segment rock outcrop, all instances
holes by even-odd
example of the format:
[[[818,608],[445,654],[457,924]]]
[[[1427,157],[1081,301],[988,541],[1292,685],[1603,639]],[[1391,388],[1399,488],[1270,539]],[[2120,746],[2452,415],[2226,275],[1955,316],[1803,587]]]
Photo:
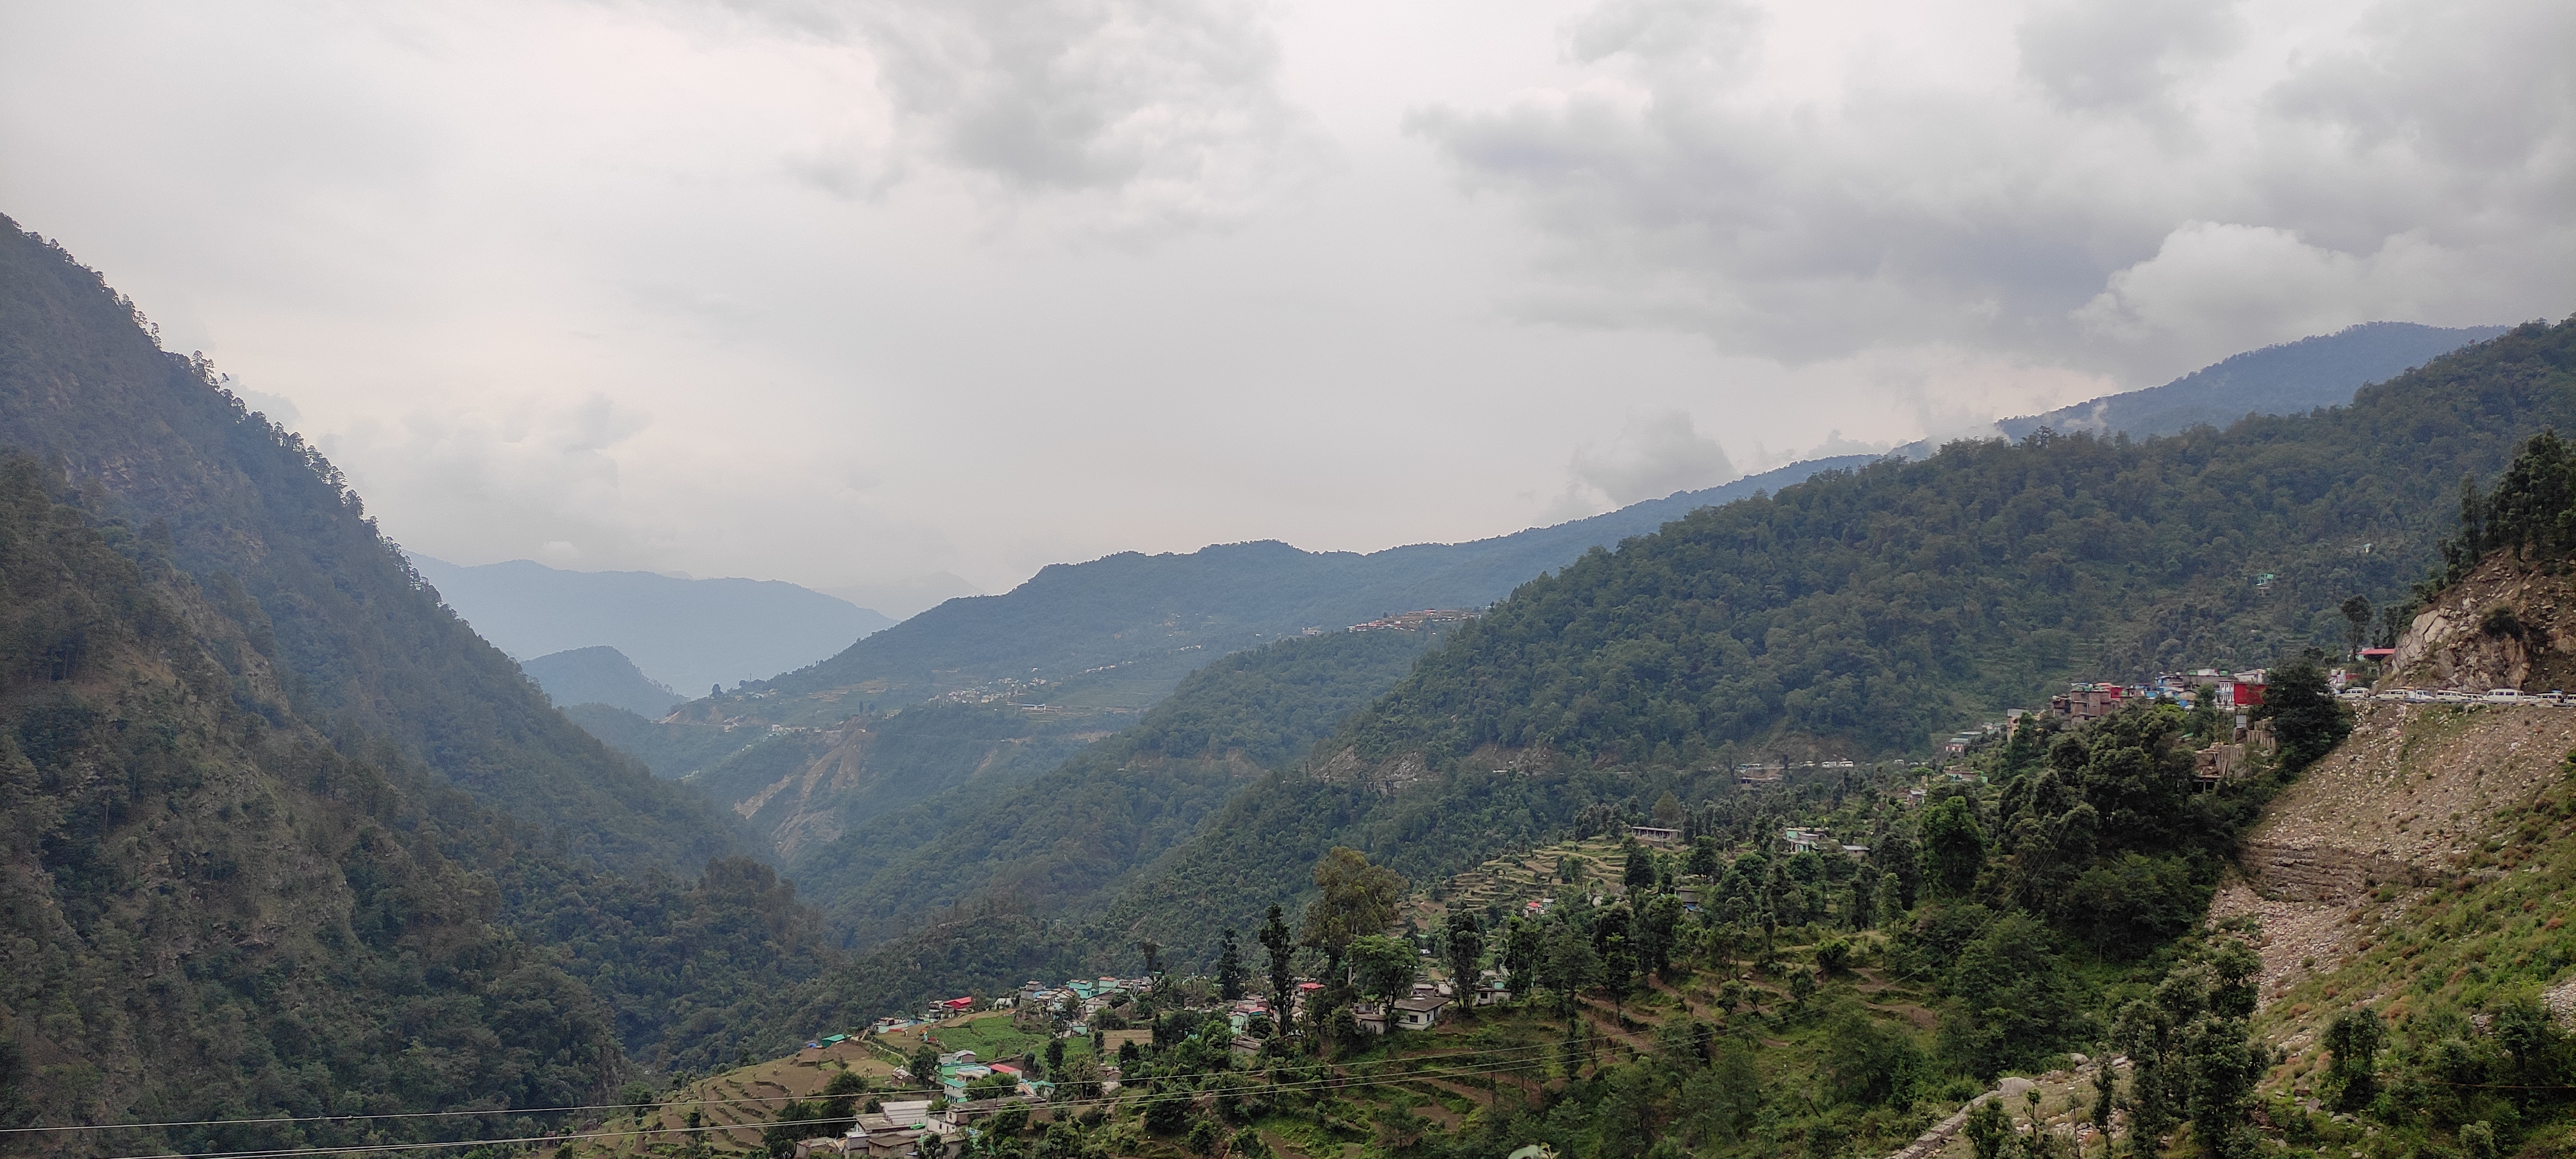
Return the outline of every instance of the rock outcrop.
[[[2416,615],[2390,661],[2391,684],[2410,686],[2473,689],[2514,688],[2530,692],[2576,688],[2576,579],[2553,565],[2525,564],[2499,553]]]

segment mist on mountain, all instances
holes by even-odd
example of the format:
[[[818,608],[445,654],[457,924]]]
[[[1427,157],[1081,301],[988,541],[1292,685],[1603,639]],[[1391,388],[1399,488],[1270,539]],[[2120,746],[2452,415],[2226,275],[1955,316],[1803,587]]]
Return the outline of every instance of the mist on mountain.
[[[650,678],[697,697],[718,682],[731,685],[807,666],[895,623],[891,618],[841,599],[782,581],[731,578],[685,579],[648,572],[582,572],[557,569],[523,559],[469,567],[414,554],[412,563],[456,612],[499,649],[523,659],[591,646],[615,647]]]

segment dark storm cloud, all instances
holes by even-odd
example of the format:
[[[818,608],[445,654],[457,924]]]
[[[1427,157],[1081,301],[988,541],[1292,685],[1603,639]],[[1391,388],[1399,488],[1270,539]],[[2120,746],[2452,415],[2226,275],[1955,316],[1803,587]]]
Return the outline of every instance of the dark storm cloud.
[[[1319,145],[1305,116],[1277,91],[1280,48],[1261,7],[1232,0],[955,0],[951,2],[878,2],[838,10],[795,4],[753,7],[788,26],[863,48],[900,120],[899,156],[891,161],[864,148],[831,149],[789,159],[788,172],[837,196],[872,196],[912,166],[926,162],[981,176],[1015,198],[1065,196],[1086,207],[1089,224],[1117,233],[1145,233],[1225,223],[1241,217],[1312,159]]]

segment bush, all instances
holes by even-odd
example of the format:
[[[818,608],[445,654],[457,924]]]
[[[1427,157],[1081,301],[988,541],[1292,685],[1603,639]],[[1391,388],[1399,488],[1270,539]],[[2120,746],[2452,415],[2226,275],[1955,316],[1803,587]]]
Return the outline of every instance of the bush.
[[[2152,858],[2131,853],[2082,873],[2065,900],[2068,926],[2096,952],[2114,960],[2133,961],[2191,928],[2208,905],[2208,890],[2193,879],[2188,863],[2178,857]]]
[[[1905,1033],[1851,1009],[1837,1016],[1829,1030],[1824,1055],[1826,1075],[1832,1094],[1840,1101],[1863,1107],[1910,1104],[1927,1067],[1922,1053]]]
[[[2299,772],[2337,746],[2351,731],[2351,720],[2333,694],[2322,671],[2312,662],[2304,661],[2273,672],[2258,714],[2272,720],[2284,772]]]
[[[1145,1107],[1143,1118],[1146,1129],[1153,1134],[1167,1137],[1178,1134],[1187,1128],[1190,1120],[1191,1100],[1186,1093],[1178,1090],[1160,1090]]]

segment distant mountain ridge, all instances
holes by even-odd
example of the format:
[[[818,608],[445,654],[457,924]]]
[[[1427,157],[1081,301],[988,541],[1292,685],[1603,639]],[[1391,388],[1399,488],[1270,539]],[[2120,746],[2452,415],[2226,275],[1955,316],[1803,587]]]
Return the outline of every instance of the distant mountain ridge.
[[[667,686],[650,679],[619,650],[603,645],[548,654],[522,663],[522,668],[541,685],[558,708],[587,704],[607,704],[647,718],[658,718],[686,699]]]
[[[1711,488],[1644,502],[1595,517],[1468,543],[1408,545],[1372,553],[1309,552],[1275,541],[1215,545],[1187,554],[1120,553],[1084,563],[1051,565],[1007,594],[953,599],[812,666],[757,684],[768,703],[733,697],[691,711],[808,721],[845,713],[859,703],[898,705],[953,692],[1020,688],[1041,701],[1049,695],[1034,680],[1058,682],[1103,669],[1131,666],[1141,674],[1126,706],[1146,708],[1186,674],[1218,656],[1311,629],[1335,630],[1397,610],[1482,607],[1538,575],[1696,509],[1795,484],[1822,470],[1860,466],[1876,458],[1863,454],[1798,463]]]
[[[1998,420],[1996,429],[2017,441],[2043,426],[2061,432],[2124,432],[2134,437],[2175,434],[2201,422],[2222,428],[2249,414],[2284,415],[2350,403],[2361,386],[2390,379],[2441,355],[2505,333],[2509,326],[2442,328],[2399,322],[2374,322],[2352,326],[2331,335],[2315,336],[2239,354],[2160,386],[2101,397],[2039,415]]]
[[[1123,665],[1139,673],[1133,706],[1142,708],[1207,659],[1314,627],[1333,629],[1394,610],[1483,606],[1597,548],[1610,548],[1695,511],[1795,485],[1823,471],[1858,469],[1884,456],[1846,455],[1798,463],[1712,488],[1674,494],[1582,520],[1464,543],[1409,545],[1367,554],[1305,551],[1277,541],[1216,545],[1186,555],[1122,553],[1083,563],[1052,565],[1007,594],[951,600],[813,666],[763,683],[793,703],[749,709],[752,714],[818,719],[843,711],[840,699],[895,705],[955,692],[1024,692],[1003,682],[1057,681],[1087,671]],[[2442,328],[2384,321],[2237,355],[2161,386],[2097,399],[2042,415],[1999,420],[1996,433],[2018,439],[2039,428],[2168,435],[2201,423],[2222,427],[2249,413],[2295,413],[2348,402],[2363,384],[2390,378],[2440,355],[2505,332],[2503,327]],[[1894,453],[1920,459],[1935,449],[1926,441]]]
[[[415,554],[411,562],[454,610],[495,646],[521,659],[596,646],[614,647],[652,679],[697,697],[717,682],[736,684],[808,665],[894,623],[893,619],[833,596],[782,581],[731,578],[687,579],[639,571],[580,572],[553,568],[526,559],[469,567]]]

